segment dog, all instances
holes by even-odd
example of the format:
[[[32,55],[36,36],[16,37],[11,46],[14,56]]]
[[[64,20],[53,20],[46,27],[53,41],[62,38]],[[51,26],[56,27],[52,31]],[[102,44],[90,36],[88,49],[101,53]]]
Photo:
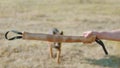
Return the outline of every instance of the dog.
[[[63,43],[59,42],[51,42],[49,43],[50,47],[50,57],[53,58],[53,49],[54,47],[57,51],[56,56],[56,61],[59,65],[60,61],[61,51],[61,44]],[[52,34],[55,35],[63,35],[63,31],[60,32],[57,28],[53,28],[52,30]]]

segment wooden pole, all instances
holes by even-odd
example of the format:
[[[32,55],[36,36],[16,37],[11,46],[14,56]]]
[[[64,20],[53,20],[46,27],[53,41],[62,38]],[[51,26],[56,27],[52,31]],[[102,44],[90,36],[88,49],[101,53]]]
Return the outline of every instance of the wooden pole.
[[[35,33],[23,32],[23,39],[28,40],[39,40],[43,41],[56,42],[63,42],[68,43],[81,42],[90,42],[95,41],[96,37],[97,36],[89,37],[91,38],[86,38],[83,36],[70,36],[56,35],[49,34]]]

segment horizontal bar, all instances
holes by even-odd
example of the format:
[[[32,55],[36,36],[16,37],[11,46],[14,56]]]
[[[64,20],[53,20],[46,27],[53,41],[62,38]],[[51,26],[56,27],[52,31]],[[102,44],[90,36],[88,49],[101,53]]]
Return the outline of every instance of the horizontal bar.
[[[39,40],[43,41],[56,42],[63,42],[67,43],[80,42],[87,42],[85,41],[90,42],[91,42],[95,40],[96,38],[96,36],[90,37],[91,38],[86,38],[83,36],[70,36],[56,35],[49,34],[35,33],[23,32],[23,39],[28,40]]]

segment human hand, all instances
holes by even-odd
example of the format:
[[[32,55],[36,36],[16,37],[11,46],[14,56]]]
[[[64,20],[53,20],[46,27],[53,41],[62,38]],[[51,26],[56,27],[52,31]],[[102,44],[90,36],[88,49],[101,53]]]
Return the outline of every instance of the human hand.
[[[89,41],[85,41],[82,43],[91,43],[95,41],[97,34],[97,32],[95,31],[86,31],[88,32],[84,32],[83,35],[86,39],[91,38],[93,39]]]

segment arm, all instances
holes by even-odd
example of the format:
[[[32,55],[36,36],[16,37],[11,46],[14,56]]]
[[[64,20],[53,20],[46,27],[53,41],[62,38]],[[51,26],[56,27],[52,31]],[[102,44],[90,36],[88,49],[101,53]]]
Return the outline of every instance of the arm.
[[[98,32],[96,36],[101,39],[109,40],[116,41],[120,41],[120,30],[114,30],[112,31],[108,31]]]
[[[94,35],[98,38],[100,39],[109,40],[116,41],[120,41],[120,30],[115,30],[111,31],[100,31],[102,32],[96,31],[91,31],[85,32],[83,36],[87,38],[88,38]],[[87,43],[87,42],[86,41],[86,43]]]

